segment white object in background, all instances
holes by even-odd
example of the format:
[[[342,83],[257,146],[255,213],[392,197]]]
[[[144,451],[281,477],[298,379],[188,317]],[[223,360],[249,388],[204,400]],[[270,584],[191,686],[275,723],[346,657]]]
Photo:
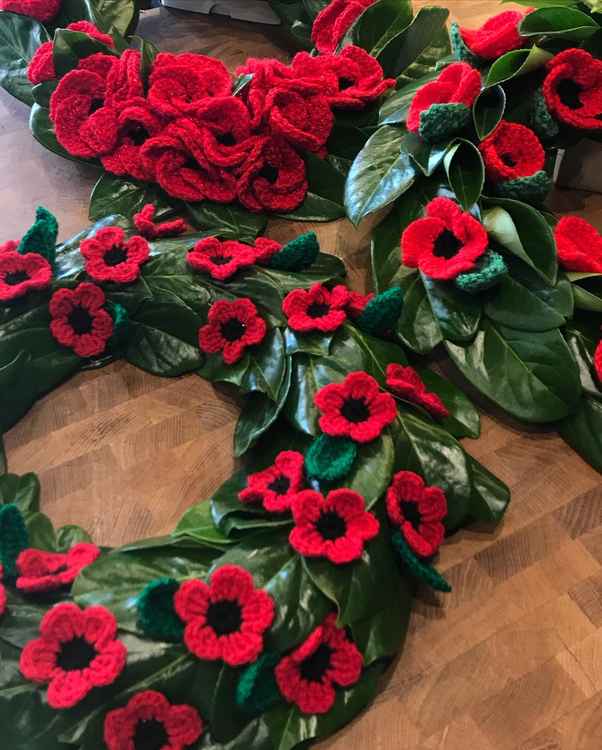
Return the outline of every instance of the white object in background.
[[[229,16],[230,18],[249,22],[279,25],[281,21],[265,0],[161,0],[163,6],[185,11],[208,14],[212,13]]]

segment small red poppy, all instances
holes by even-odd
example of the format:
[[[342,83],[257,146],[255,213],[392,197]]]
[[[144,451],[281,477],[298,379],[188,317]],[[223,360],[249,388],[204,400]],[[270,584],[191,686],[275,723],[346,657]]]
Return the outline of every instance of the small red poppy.
[[[254,245],[256,256],[256,262],[261,263],[265,263],[269,262],[273,255],[274,255],[282,250],[282,244],[266,237],[258,237],[255,241]]]
[[[596,349],[594,357],[594,363],[596,374],[598,379],[602,384],[602,341],[600,341]]]
[[[478,57],[488,60],[494,60],[512,50],[521,48],[528,40],[519,34],[518,27],[530,9],[525,12],[511,10],[502,12],[488,19],[483,26],[477,29],[460,28],[460,32],[464,42],[471,52]]]
[[[37,253],[28,253],[22,254],[14,250],[7,249],[0,254],[0,303],[10,302],[25,295],[30,291],[46,289],[50,284],[52,277],[52,269],[48,261],[41,255]]]
[[[319,424],[322,431],[327,435],[348,437],[359,443],[366,443],[374,440],[396,419],[397,409],[394,398],[388,393],[381,392],[377,381],[366,372],[351,372],[340,384],[330,384],[323,387],[315,396],[314,401],[321,414]]]
[[[474,268],[477,260],[484,254],[488,246],[488,236],[484,226],[469,213],[462,211],[458,204],[448,198],[437,197],[426,206],[426,217],[416,220],[409,224],[403,233],[401,242],[403,263],[409,267],[418,268],[426,275],[437,280],[450,280],[461,274]]]
[[[568,271],[602,273],[602,236],[594,226],[582,218],[575,216],[563,216],[556,226],[554,232],[559,263]]]
[[[221,352],[224,362],[229,365],[234,364],[241,359],[247,347],[258,344],[264,339],[267,329],[266,322],[258,315],[257,308],[249,298],[241,298],[233,301],[218,300],[211,306],[208,316],[208,323],[199,330],[199,345],[201,350],[207,353],[212,354]]]
[[[107,227],[99,230],[92,238],[82,241],[80,248],[81,253],[85,260],[85,271],[95,281],[104,282],[108,281],[123,284],[131,283],[140,277],[141,266],[150,258],[150,249],[147,241],[142,236],[134,236],[127,240],[124,230],[119,227]]]
[[[290,509],[292,501],[304,485],[304,459],[302,454],[295,451],[282,451],[277,456],[273,465],[259,472],[247,476],[247,485],[238,495],[240,501],[244,503],[261,503],[266,511],[280,513]]]
[[[214,237],[206,237],[197,242],[187,256],[187,262],[193,269],[209,274],[213,279],[224,281],[228,279],[241,269],[252,266],[256,260],[256,253],[253,247],[234,240],[221,241]]]
[[[213,573],[208,584],[196,579],[184,581],[174,596],[174,604],[177,614],[185,623],[184,640],[188,649],[200,659],[209,660],[222,660],[230,666],[239,666],[255,661],[263,650],[263,634],[271,627],[275,613],[273,598],[263,590],[255,588],[252,576],[244,569],[235,565],[224,565]]]
[[[369,302],[374,298],[374,293],[370,293],[363,295],[355,291],[349,290],[349,298],[346,307],[348,314],[353,318],[358,318],[364,311]]]
[[[347,317],[345,309],[349,301],[349,291],[344,285],[337,285],[331,290],[320,284],[315,284],[309,290],[301,289],[295,289],[286,296],[283,302],[282,309],[287,318],[288,326],[295,331],[301,332],[320,331],[325,333],[337,330],[345,321]]]
[[[333,0],[320,11],[314,21],[312,28],[312,39],[317,50],[321,53],[335,53],[339,43],[343,39],[344,35],[366,8],[373,4],[376,0]]]
[[[240,97],[227,96],[208,99],[198,106],[194,116],[194,121],[199,127],[199,136],[200,150],[203,154],[207,163],[226,169],[238,167],[246,160],[256,140],[251,131],[250,115],[246,106]]]
[[[56,605],[45,614],[40,625],[40,638],[27,643],[21,653],[20,669],[26,679],[43,684],[48,684],[47,701],[52,708],[59,709],[71,708],[83,700],[94,688],[110,685],[118,678],[126,664],[127,650],[124,644],[117,639],[117,622],[113,614],[103,606],[93,606],[83,609],[72,603],[62,603]]]
[[[62,345],[73,349],[78,356],[86,358],[98,355],[104,352],[108,341],[112,335],[114,326],[112,318],[104,307],[105,295],[101,288],[88,282],[82,282],[74,290],[63,288],[58,290],[52,295],[49,305],[49,311],[52,318],[50,328],[53,337]]]
[[[417,555],[423,558],[430,558],[436,554],[444,538],[445,530],[442,520],[447,516],[447,503],[445,494],[442,489],[436,486],[427,487],[422,477],[412,471],[400,471],[393,477],[393,481],[387,491],[386,500],[387,513],[391,522],[398,527],[406,542]]]
[[[588,51],[572,48],[557,54],[547,65],[549,71],[543,83],[543,92],[547,107],[554,116],[563,123],[578,129],[591,130],[602,130],[602,61],[595,59]]]
[[[391,363],[386,368],[386,382],[389,389],[403,398],[422,407],[436,418],[444,419],[450,415],[441,398],[437,394],[428,391],[421,377],[414,368]]]
[[[96,560],[100,554],[100,550],[96,545],[88,543],[79,543],[74,545],[65,553],[59,553],[30,548],[24,550],[19,554],[16,564],[18,576],[16,580],[16,586],[19,590],[29,593],[55,590],[70,585],[84,568]]]
[[[51,20],[59,12],[62,0],[0,0],[0,10],[19,14],[31,17],[43,23]]]
[[[491,134],[481,142],[479,147],[485,163],[488,178],[495,183],[527,177],[532,175],[544,169],[545,161],[545,151],[539,139],[531,129],[521,124],[503,120]]]
[[[334,122],[334,117],[328,99],[321,95],[304,96],[300,92],[275,89],[267,96],[265,106],[268,113],[268,122],[272,132],[283,137],[290,143],[300,148],[313,152],[322,152],[331,132]]]
[[[303,644],[279,662],[275,669],[275,676],[280,692],[287,701],[296,705],[303,714],[325,714],[333,707],[336,696],[335,686],[349,687],[359,681],[363,666],[363,656],[354,643],[349,640],[345,629],[336,626],[336,616],[332,614],[310,634]]]
[[[134,214],[133,221],[136,228],[143,237],[149,240],[153,240],[178,235],[187,231],[188,226],[185,220],[181,218],[160,222],[155,222],[156,207],[153,203],[147,203],[138,213]]]

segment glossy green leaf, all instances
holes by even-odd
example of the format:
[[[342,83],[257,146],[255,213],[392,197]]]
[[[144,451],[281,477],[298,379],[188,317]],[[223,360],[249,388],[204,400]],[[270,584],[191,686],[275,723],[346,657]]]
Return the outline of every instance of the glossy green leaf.
[[[473,105],[473,119],[476,132],[479,139],[482,140],[492,133],[503,118],[506,105],[506,95],[504,89],[500,86],[496,86],[484,90],[476,99]]]
[[[598,471],[602,471],[602,401],[585,395],[581,400],[575,413],[564,419],[559,426],[559,432],[563,439],[592,466]]]
[[[107,215],[117,213],[129,218],[139,211],[148,203],[156,204],[158,210],[157,215],[159,219],[162,213],[172,208],[172,204],[158,186],[147,183],[142,183],[115,176],[105,171],[95,185],[90,198],[89,217],[92,221],[98,220]]]
[[[395,454],[393,440],[390,434],[384,432],[378,439],[368,444],[359,446],[358,454],[352,472],[338,484],[343,487],[352,489],[362,495],[366,501],[366,505],[369,509],[383,496],[392,479]]]
[[[442,400],[450,415],[441,421],[442,427],[450,432],[454,437],[459,438],[469,437],[478,438],[480,434],[480,417],[479,413],[465,393],[452,383],[432,370],[419,367],[419,373],[428,390],[437,394]]]
[[[211,503],[207,501],[203,501],[192,506],[185,512],[171,535],[163,538],[175,543],[181,542],[185,539],[189,539],[206,546],[224,547],[229,545],[231,541],[217,529],[213,521]],[[133,548],[129,544],[124,551],[129,551]]]
[[[47,32],[41,24],[34,19],[26,16],[8,12],[0,12],[0,85],[13,96],[29,105],[33,105],[32,85],[27,76],[27,68],[37,48],[43,43],[49,39]]]
[[[125,36],[134,29],[136,24],[138,15],[136,7],[137,3],[130,0],[89,0],[93,18],[97,26],[105,31],[110,32],[114,30]]]
[[[399,88],[389,93],[384,99],[379,112],[379,125],[390,124],[400,124],[405,123],[410,106],[417,90],[426,83],[437,78],[441,71],[434,70],[424,76],[419,78],[410,80]]]
[[[0,435],[0,478],[6,474],[8,470],[8,465],[6,456],[6,452],[4,443],[4,439],[2,435]]]
[[[61,77],[78,66],[80,60],[98,53],[113,55],[114,50],[98,40],[82,32],[73,31],[66,29],[56,29],[53,41],[53,60],[57,77]]]
[[[502,519],[510,500],[510,488],[496,477],[470,455],[466,454],[467,463],[472,481],[472,490],[469,509],[470,517],[476,521],[490,523],[497,523]]]
[[[442,337],[455,342],[465,342],[473,339],[479,326],[482,310],[480,299],[474,295],[470,295],[445,282],[438,282],[421,273],[424,287],[434,316],[437,321]]]
[[[446,153],[443,160],[449,182],[459,202],[466,211],[470,210],[480,197],[484,185],[485,171],[480,151],[469,141],[460,138]]]
[[[443,341],[443,335],[437,319],[434,314],[421,276],[417,273],[407,277],[407,282],[404,286],[404,304],[397,328],[397,334],[403,344],[419,354],[428,354]]]
[[[595,398],[602,399],[602,389],[595,374],[594,363],[594,353],[598,342],[598,338],[592,338],[582,331],[576,328],[570,327],[565,330],[564,335],[565,339],[578,366],[581,383],[584,391],[587,395]],[[597,329],[594,334],[597,336]]]
[[[544,66],[551,59],[552,54],[536,46],[526,49],[514,50],[506,53],[496,60],[490,67],[485,83],[485,89],[508,81],[519,76],[532,72]]]
[[[297,354],[292,357],[292,382],[290,392],[284,407],[284,415],[297,430],[309,435],[318,435],[318,411],[314,404],[315,394],[323,387],[332,382],[339,382],[343,380],[347,371],[336,359],[329,357],[318,357],[307,354]]]
[[[559,37],[577,42],[584,40],[601,29],[592,16],[576,8],[566,7],[544,7],[527,14],[520,24],[520,34],[527,37],[534,36]]]
[[[377,57],[388,41],[400,31],[407,27],[413,16],[411,0],[378,0],[372,5],[367,7],[355,22],[344,38],[343,43],[351,43],[364,49],[374,57]]]
[[[404,147],[411,156],[413,161],[419,168],[426,177],[431,176],[443,161],[450,144],[448,142],[432,144],[425,141],[418,135],[409,131],[404,138]]]
[[[36,474],[30,473],[21,476],[13,474],[4,473],[0,478],[0,504],[15,504],[23,515],[27,517],[39,511],[40,484]]]
[[[309,186],[309,190],[303,203],[295,210],[281,215],[289,220],[313,221],[328,221],[343,217],[345,213],[344,204],[345,175],[332,160],[319,158],[308,152],[304,157],[306,165],[306,174]]]
[[[598,274],[589,272],[570,272],[565,274],[571,283],[574,296],[575,307],[580,310],[597,313],[602,312],[602,274]]]
[[[32,134],[37,141],[47,149],[66,159],[91,165],[95,165],[95,162],[70,155],[57,141],[53,124],[50,119],[48,110],[34,103],[31,109],[29,124]],[[115,213],[115,208],[104,212],[104,216],[108,213]]]

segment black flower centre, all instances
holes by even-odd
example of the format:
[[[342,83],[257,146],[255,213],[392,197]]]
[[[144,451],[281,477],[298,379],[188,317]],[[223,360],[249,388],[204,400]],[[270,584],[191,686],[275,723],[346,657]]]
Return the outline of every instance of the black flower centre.
[[[557,93],[562,103],[569,108],[574,110],[582,108],[583,104],[579,96],[582,90],[581,86],[573,80],[565,78],[559,81],[557,87]]]
[[[272,165],[268,164],[265,164],[258,174],[259,177],[262,177],[267,180],[270,184],[274,184],[278,180],[279,173],[278,169]]]
[[[228,256],[220,255],[210,256],[210,261],[215,265],[226,265],[232,261],[232,257]]]
[[[230,318],[229,320],[221,324],[221,332],[224,339],[229,342],[233,342],[239,340],[244,334],[245,330],[245,326],[241,321],[236,318]]]
[[[147,130],[141,124],[135,124],[128,127],[125,132],[125,136],[131,140],[135,146],[141,146],[149,138],[149,134]]]
[[[307,307],[307,315],[311,318],[320,318],[326,316],[330,311],[330,307],[327,303],[313,302]]]
[[[516,162],[513,156],[509,153],[503,153],[500,158],[505,165],[510,167],[512,168],[516,166]]]
[[[82,670],[88,667],[97,654],[96,650],[84,637],[76,637],[69,641],[63,643],[57,657],[56,663],[59,668],[66,671]]]
[[[345,90],[355,85],[355,80],[349,77],[344,76],[339,78],[339,90]]]
[[[463,245],[449,229],[444,229],[435,240],[433,252],[435,256],[444,258],[449,260],[455,256]]]
[[[104,106],[104,100],[99,98],[94,98],[96,99],[92,99],[90,106],[89,114],[92,114]]]
[[[225,133],[221,133],[216,136],[217,142],[225,146],[232,146],[236,144],[236,141],[231,131]]]
[[[92,329],[93,319],[88,310],[80,306],[76,306],[68,316],[69,323],[77,335],[81,335],[90,333]]]
[[[233,600],[222,600],[211,604],[208,608],[206,617],[208,625],[214,630],[217,636],[225,636],[239,631],[242,624],[242,616],[241,607],[237,601]]]
[[[370,415],[370,411],[364,398],[354,398],[350,397],[345,400],[340,413],[350,422],[355,423],[360,423],[366,421]]]
[[[112,247],[105,253],[103,258],[106,265],[111,267],[116,266],[126,261],[127,257],[127,253],[126,249],[118,245]]]
[[[285,495],[289,491],[291,483],[289,478],[284,475],[280,475],[273,481],[268,485],[268,489],[274,492],[278,495]]]
[[[400,508],[404,518],[409,522],[414,529],[418,529],[422,521],[422,517],[417,502],[401,501]]]
[[[17,271],[6,274],[4,281],[7,285],[12,286],[20,284],[26,281],[30,278],[28,274],[24,271]]]
[[[169,738],[163,723],[155,719],[139,720],[135,729],[133,740],[135,750],[162,750],[169,742]]]
[[[320,516],[316,523],[316,529],[323,539],[332,541],[344,536],[347,530],[347,525],[344,519],[337,513],[333,511],[325,511]]]
[[[314,653],[303,661],[300,666],[300,672],[303,679],[312,682],[320,682],[329,668],[332,655],[334,651],[331,647],[323,643],[318,648]]]

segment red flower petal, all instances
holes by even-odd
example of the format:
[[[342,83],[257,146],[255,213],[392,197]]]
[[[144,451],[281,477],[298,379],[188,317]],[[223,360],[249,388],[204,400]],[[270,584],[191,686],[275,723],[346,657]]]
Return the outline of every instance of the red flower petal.
[[[525,16],[532,9],[528,9],[524,12],[511,10],[502,12],[488,19],[482,27],[473,30],[462,28],[460,30],[464,43],[478,57],[488,60],[494,60],[507,52],[522,47],[528,40],[519,34],[518,27]]]
[[[59,12],[61,4],[61,0],[0,0],[0,10],[20,14],[34,18],[42,23],[48,22]]]
[[[563,123],[581,130],[598,130],[602,129],[602,70],[602,61],[595,59],[588,51],[572,48],[557,54],[548,64],[549,72],[543,83],[543,91],[547,107],[554,116]]]
[[[538,138],[532,130],[524,125],[503,120],[491,134],[481,142],[479,148],[484,159],[488,178],[495,183],[530,176],[544,169],[545,159],[545,153],[542,145]]]
[[[366,8],[373,4],[374,0],[333,0],[319,12],[314,21],[312,28],[312,39],[318,51],[323,54],[335,53],[338,45],[347,31]]]
[[[168,221],[158,222],[155,221],[156,205],[149,203],[144,206],[140,212],[134,214],[133,220],[136,228],[144,238],[150,240],[182,234],[187,231],[188,227],[184,219],[180,218]]]
[[[387,366],[386,375],[386,382],[389,389],[403,398],[422,407],[435,417],[442,418],[449,416],[449,412],[438,395],[427,391],[425,385],[420,376],[414,368],[391,363]]]
[[[19,590],[27,592],[50,591],[71,584],[83,568],[91,564],[100,554],[100,549],[95,545],[87,543],[80,543],[75,545],[66,553],[57,553],[34,549],[26,549],[20,553],[17,559],[17,570],[19,575],[16,581],[16,585]]]
[[[563,216],[556,226],[554,231],[559,263],[568,271],[602,273],[602,236],[592,224],[577,216]]]
[[[596,349],[594,359],[594,363],[596,374],[601,384],[602,382],[602,340],[598,345]]]
[[[7,249],[0,254],[0,302],[10,302],[24,296],[32,291],[45,289],[50,285],[52,278],[52,269],[49,263],[42,255],[35,253],[27,253],[23,255],[14,250]]]
[[[256,258],[255,248],[237,241],[231,240],[221,241],[214,237],[206,237],[197,242],[194,247],[187,255],[187,263],[196,270],[207,273],[214,279],[225,281],[242,269],[254,265]]]

